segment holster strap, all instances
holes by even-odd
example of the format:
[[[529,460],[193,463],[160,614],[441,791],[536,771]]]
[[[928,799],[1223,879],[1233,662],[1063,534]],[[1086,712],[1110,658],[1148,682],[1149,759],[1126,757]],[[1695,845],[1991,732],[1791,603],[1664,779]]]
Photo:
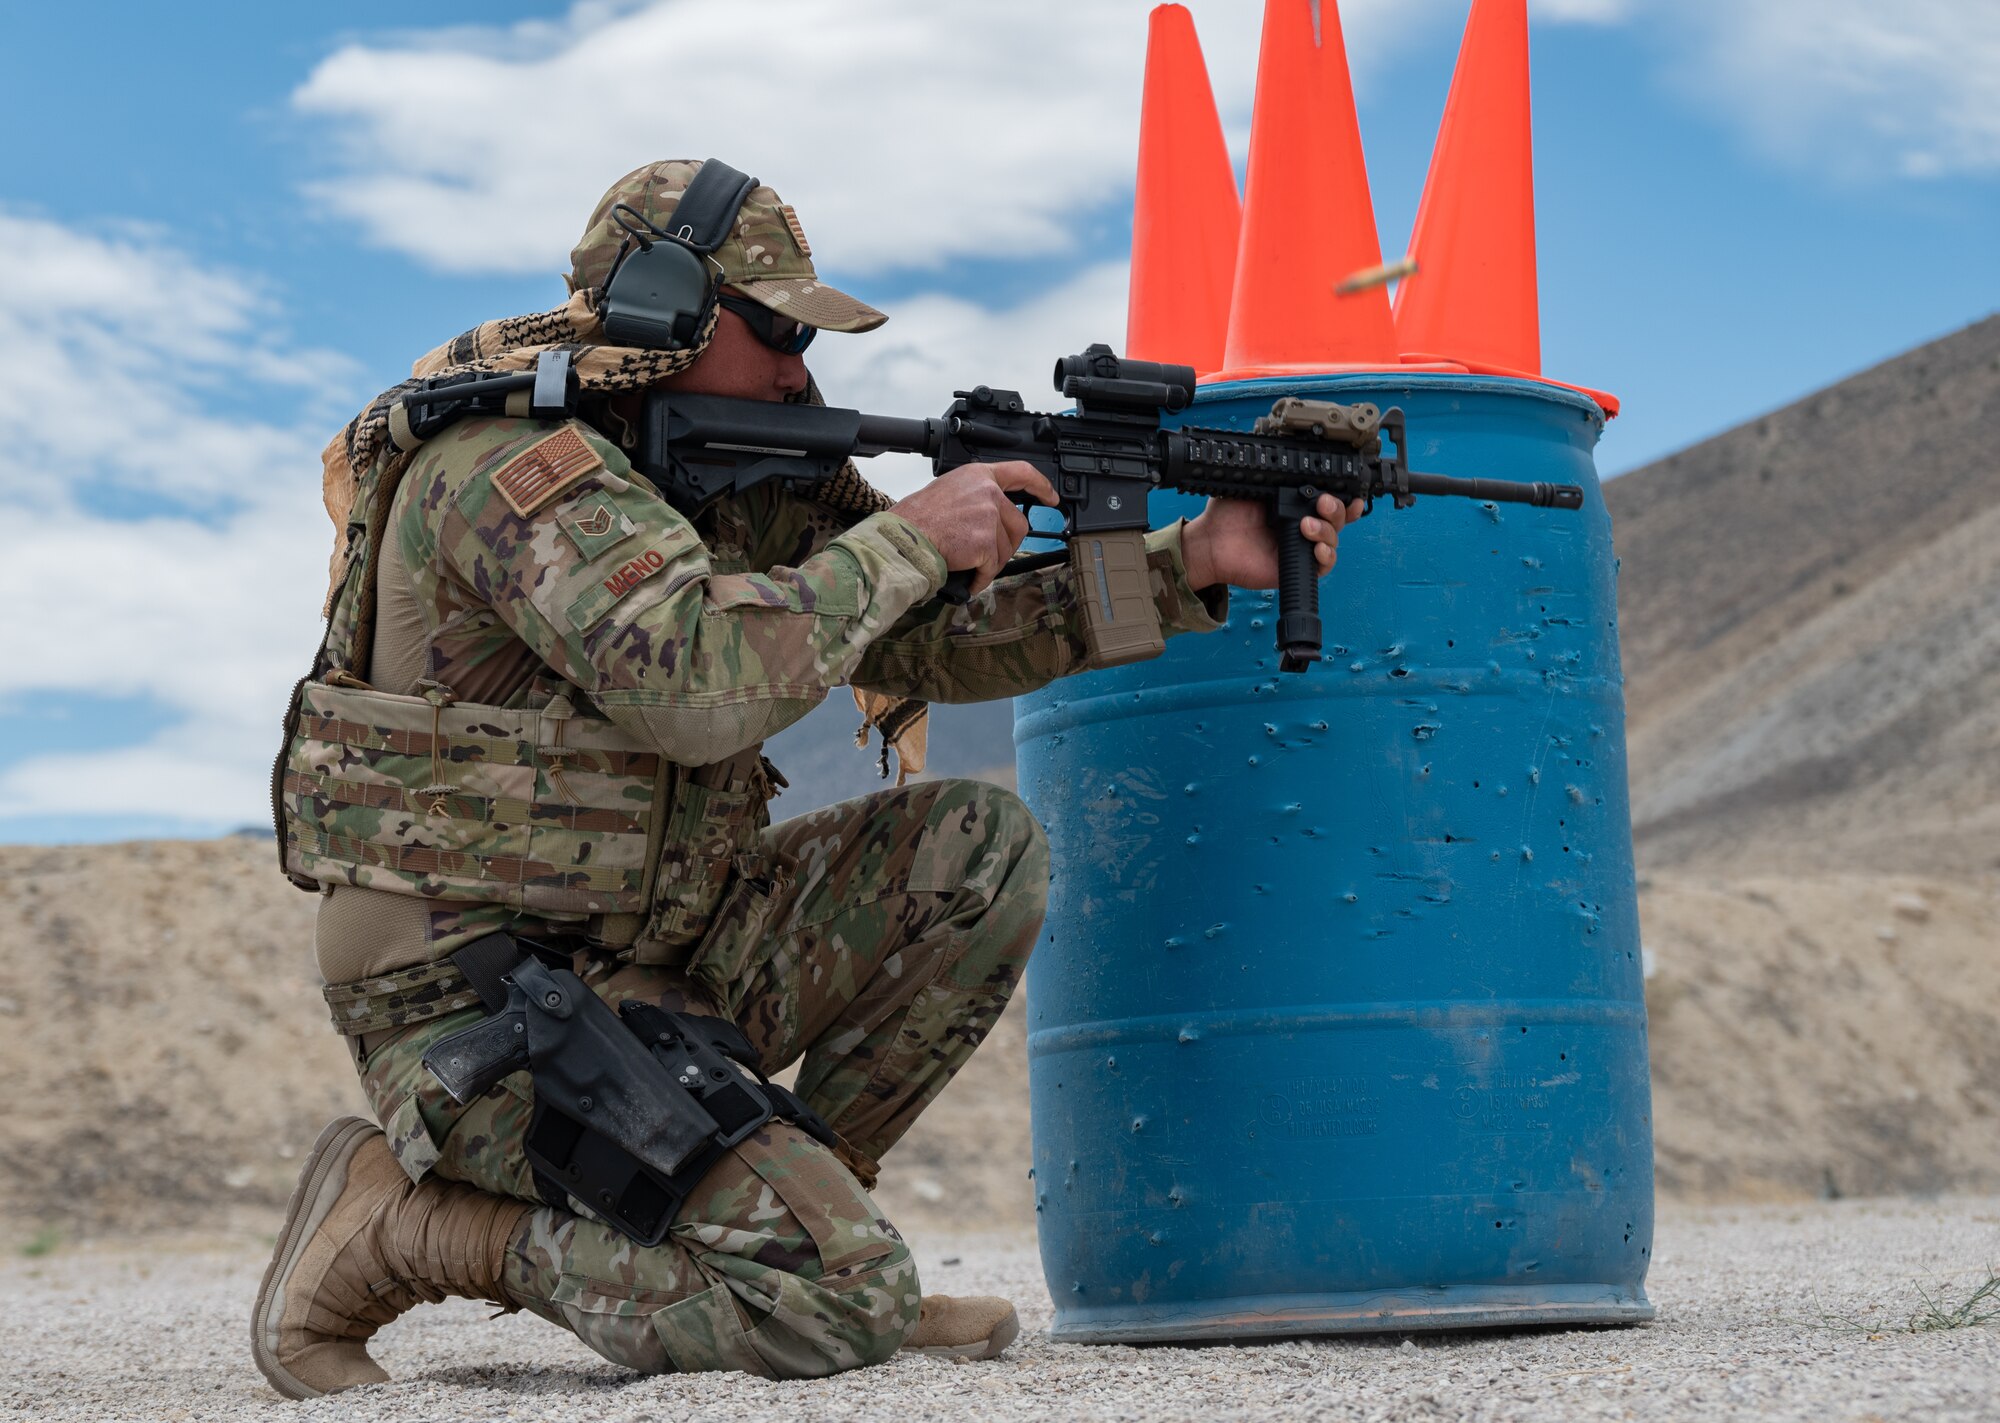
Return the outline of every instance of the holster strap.
[[[521,959],[527,950],[523,942],[504,932],[494,932],[461,948],[451,956],[451,962],[470,985],[489,1014],[501,1013],[508,1000],[508,990],[502,979]]]
[[[356,981],[325,986],[322,991],[336,1030],[348,1036],[378,1033],[438,1018],[482,1004],[481,994],[449,958]]]

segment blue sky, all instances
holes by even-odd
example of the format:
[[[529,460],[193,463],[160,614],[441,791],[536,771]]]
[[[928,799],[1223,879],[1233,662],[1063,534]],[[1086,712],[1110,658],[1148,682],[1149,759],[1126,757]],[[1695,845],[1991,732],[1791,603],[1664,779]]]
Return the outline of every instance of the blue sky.
[[[0,841],[213,833],[256,820],[282,697],[310,654],[331,531],[317,505],[318,447],[363,398],[402,374],[413,357],[476,320],[556,304],[567,247],[597,191],[646,157],[717,154],[761,174],[797,204],[825,272],[897,318],[872,338],[828,338],[816,363],[834,401],[923,414],[969,378],[1038,389],[1051,354],[1120,336],[1144,2],[775,0],[752,48],[730,3],[440,3],[13,6],[0,85],[0,338],[0,509],[14,554],[0,575],[10,613],[0,667]],[[1982,0],[1548,0],[1533,11],[1544,369],[1624,398],[1599,454],[1607,475],[1635,467],[2000,307],[2000,8]],[[1464,0],[1353,0],[1342,6],[1384,252],[1400,252],[1414,215],[1465,12]],[[1193,8],[1239,164],[1247,132],[1260,5],[1197,0]]]

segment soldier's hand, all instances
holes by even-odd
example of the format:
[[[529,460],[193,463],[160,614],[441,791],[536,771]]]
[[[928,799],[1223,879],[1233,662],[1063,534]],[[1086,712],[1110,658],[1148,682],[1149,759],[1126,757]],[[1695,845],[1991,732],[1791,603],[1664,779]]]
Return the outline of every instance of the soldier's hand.
[[[938,548],[950,570],[973,570],[971,590],[975,594],[984,589],[1014,555],[1030,529],[1027,518],[1007,496],[1020,491],[1049,506],[1058,503],[1054,489],[1040,472],[1023,460],[964,465],[939,476],[894,506],[893,511],[917,528]]]
[[[1250,589],[1275,589],[1278,581],[1277,547],[1265,505],[1257,501],[1211,498],[1202,514],[1188,524],[1183,535],[1183,556],[1190,586],[1195,589],[1223,583]],[[1302,519],[1297,532],[1313,542],[1317,570],[1322,576],[1335,565],[1340,529],[1365,514],[1366,504],[1358,499],[1344,506],[1331,495],[1322,494],[1316,502],[1314,515]]]

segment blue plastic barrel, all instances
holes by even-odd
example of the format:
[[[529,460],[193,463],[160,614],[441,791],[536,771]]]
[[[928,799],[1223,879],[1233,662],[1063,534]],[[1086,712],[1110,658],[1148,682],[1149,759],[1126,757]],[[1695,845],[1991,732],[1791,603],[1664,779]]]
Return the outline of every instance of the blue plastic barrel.
[[[1020,783],[1054,843],[1051,909],[1026,982],[1039,1240],[1060,1339],[1158,1341],[1651,1318],[1644,1287],[1653,1221],[1649,1083],[1615,615],[1615,559],[1592,456],[1603,422],[1595,403],[1555,386],[1477,376],[1368,374],[1231,383],[1202,389],[1186,423],[1244,429],[1281,394],[1404,408],[1414,470],[1585,486],[1581,513],[1442,499],[1377,511],[1343,536],[1339,566],[1322,584],[1326,659],[1299,676],[1277,672],[1271,595],[1236,592],[1226,630],[1173,640],[1160,660],[1066,680],[1016,703]],[[1199,499],[1159,494],[1154,523],[1199,512]]]

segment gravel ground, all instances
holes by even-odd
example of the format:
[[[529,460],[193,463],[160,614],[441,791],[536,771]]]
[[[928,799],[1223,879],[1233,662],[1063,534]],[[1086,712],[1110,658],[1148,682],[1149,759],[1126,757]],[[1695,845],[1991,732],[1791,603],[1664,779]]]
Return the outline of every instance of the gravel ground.
[[[1051,1313],[1032,1243],[1016,1237],[922,1242],[922,1276],[933,1291],[1011,1294],[1024,1313],[1024,1336],[1002,1361],[966,1365],[916,1358],[818,1383],[771,1383],[739,1376],[636,1377],[603,1363],[568,1336],[526,1315],[494,1319],[469,1302],[420,1309],[384,1332],[375,1353],[399,1383],[302,1404],[278,1401],[248,1361],[245,1317],[264,1258],[258,1241],[183,1242],[171,1248],[98,1245],[0,1263],[0,1418],[215,1420],[551,1419],[592,1423],[711,1419],[1158,1419],[1579,1420],[2000,1420],[2000,1323],[1916,1335],[1899,1329],[1924,1288],[1969,1289],[2000,1263],[2000,1197],[1933,1202],[1880,1201],[1663,1212],[1650,1288],[1660,1319],[1648,1328],[1303,1341],[1205,1349],[1054,1346],[1042,1333]]]

